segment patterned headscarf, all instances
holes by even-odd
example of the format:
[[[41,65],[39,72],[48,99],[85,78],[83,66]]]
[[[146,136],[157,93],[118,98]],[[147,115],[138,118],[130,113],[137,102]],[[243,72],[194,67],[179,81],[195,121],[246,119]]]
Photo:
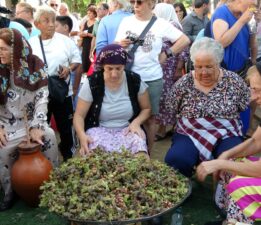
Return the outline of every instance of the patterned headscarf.
[[[11,32],[11,65],[2,64],[0,59],[0,104],[2,105],[6,103],[7,99],[7,92],[11,82],[12,82],[14,86],[31,91],[34,91],[42,87],[47,85],[47,76],[44,70],[44,65],[42,61],[36,56],[32,54],[32,50],[30,46],[26,40],[22,36],[20,32],[14,29],[4,28],[0,30],[0,35],[3,32]]]
[[[131,57],[129,55],[126,50],[119,45],[117,44],[110,44],[101,49],[101,51],[98,56],[95,63],[95,71],[100,71],[102,70],[104,65],[106,64],[119,65],[125,65],[129,62],[131,61]]]

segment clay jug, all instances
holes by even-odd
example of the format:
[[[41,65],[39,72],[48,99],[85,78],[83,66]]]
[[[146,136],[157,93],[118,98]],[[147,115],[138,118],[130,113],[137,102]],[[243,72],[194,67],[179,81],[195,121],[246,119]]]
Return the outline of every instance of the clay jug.
[[[33,207],[38,206],[39,202],[40,189],[39,189],[43,182],[49,178],[49,175],[52,169],[52,165],[45,157],[41,152],[41,145],[36,143],[32,143],[22,142],[18,147],[19,157],[12,167],[11,176],[12,187],[17,194],[28,204]]]

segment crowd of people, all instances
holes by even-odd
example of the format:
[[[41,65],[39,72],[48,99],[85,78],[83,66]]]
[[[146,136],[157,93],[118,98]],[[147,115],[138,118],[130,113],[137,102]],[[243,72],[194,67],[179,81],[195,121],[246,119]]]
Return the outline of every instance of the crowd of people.
[[[261,126],[246,140],[250,118],[261,104],[261,14],[259,0],[233,0],[219,1],[214,11],[210,14],[210,0],[193,0],[190,13],[181,2],[146,0],[112,0],[86,6],[86,14],[81,20],[76,13],[71,13],[67,3],[56,0],[49,0],[48,4],[37,7],[36,11],[30,4],[23,1],[15,6],[14,18],[6,19],[1,23],[0,37],[0,182],[5,195],[0,205],[0,212],[12,207],[14,203],[14,194],[10,180],[10,170],[16,158],[18,145],[26,136],[24,112],[26,112],[30,138],[43,146],[41,150],[54,167],[78,154],[83,157],[94,154],[97,147],[110,152],[126,149],[136,155],[145,154],[149,159],[155,141],[160,141],[172,135],[171,145],[165,157],[165,163],[189,178],[194,177],[203,182],[208,174],[212,174],[218,181],[215,201],[218,207],[226,213],[225,220],[207,224],[233,225],[240,221],[251,225],[257,220],[261,220],[261,175],[260,171],[261,159],[252,156],[261,151]],[[51,87],[50,77],[58,77],[56,85],[63,81],[67,86],[68,90],[61,100],[51,94],[53,88],[58,90],[60,86]],[[60,138],[58,145],[54,131],[49,127],[55,121]],[[63,159],[59,160],[59,151]]]

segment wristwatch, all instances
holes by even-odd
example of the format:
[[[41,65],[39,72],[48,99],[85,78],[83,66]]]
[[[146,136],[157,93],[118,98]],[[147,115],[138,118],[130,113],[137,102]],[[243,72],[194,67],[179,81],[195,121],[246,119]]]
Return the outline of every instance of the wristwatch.
[[[167,58],[173,57],[174,55],[174,53],[171,48],[169,48],[165,50],[165,55],[166,53]]]

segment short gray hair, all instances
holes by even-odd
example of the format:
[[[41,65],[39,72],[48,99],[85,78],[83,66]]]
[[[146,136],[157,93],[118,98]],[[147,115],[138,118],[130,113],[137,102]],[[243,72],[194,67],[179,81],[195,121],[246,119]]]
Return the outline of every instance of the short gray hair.
[[[52,15],[56,16],[56,13],[54,9],[49,6],[45,5],[40,6],[38,7],[34,16],[34,20],[37,22],[41,21],[40,20],[40,18],[43,14],[47,13],[50,14],[54,14]]]
[[[217,41],[211,38],[205,37],[201,38],[201,39],[194,41],[190,49],[190,57],[193,63],[195,63],[195,58],[198,53],[202,52],[206,52],[213,56],[218,64],[219,64],[222,62],[224,54],[224,49],[221,44]]]

